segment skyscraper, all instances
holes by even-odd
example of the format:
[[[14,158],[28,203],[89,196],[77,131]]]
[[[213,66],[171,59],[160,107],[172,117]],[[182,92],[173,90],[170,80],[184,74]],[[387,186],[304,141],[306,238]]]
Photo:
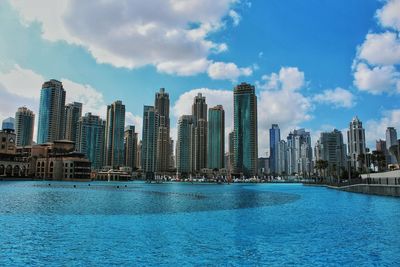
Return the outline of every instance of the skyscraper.
[[[320,138],[317,143],[315,150],[315,156],[316,160],[323,160],[328,162],[328,172],[333,174],[340,175],[342,168],[347,168],[346,159],[346,147],[343,141],[343,136],[341,131],[335,129],[331,132],[323,132],[320,134]]]
[[[225,141],[225,113],[223,107],[219,105],[209,109],[208,118],[209,118],[208,125],[208,154],[207,158],[208,162],[208,169],[220,169],[224,168]]]
[[[272,126],[269,131],[270,143],[270,170],[272,174],[278,174],[279,172],[279,163],[280,163],[278,159],[279,150],[280,136],[280,130],[278,124],[272,124]]]
[[[40,98],[39,115],[38,130],[37,143],[42,144],[48,142],[52,142],[56,140],[60,140],[64,138],[65,114],[64,110],[65,108],[65,101],[66,93],[61,82],[53,79],[52,80],[45,82],[42,86],[41,94]]]
[[[71,141],[76,142],[77,138],[77,125],[79,120],[82,115],[82,103],[76,102],[72,102],[74,103],[67,104],[65,107],[65,136],[64,138]]]
[[[169,94],[165,92],[165,88],[161,88],[159,92],[155,96],[155,105],[154,107],[157,113],[157,135],[156,158],[156,172],[167,172],[170,168],[170,155],[173,153],[170,150],[170,126],[169,107],[170,103],[169,98]]]
[[[233,131],[229,133],[229,143],[228,147],[229,151],[228,159],[229,165],[229,173],[232,173],[234,168],[234,131]]]
[[[184,115],[179,118],[178,125],[178,137],[176,149],[176,161],[177,173],[179,176],[188,177],[194,170],[194,152],[195,140],[194,136],[195,132],[194,120],[193,116],[189,115]]]
[[[33,112],[27,108],[25,107],[20,107],[17,111],[15,117],[16,138],[16,142],[17,146],[28,146],[32,145],[33,138],[34,124],[35,116]]]
[[[287,143],[285,140],[281,140],[279,143],[278,152],[278,164],[279,170],[278,168],[277,174],[283,175],[287,175],[288,173],[288,161],[287,154],[288,156],[287,149]]]
[[[288,174],[295,174],[293,173],[304,175],[309,175],[312,170],[312,154],[311,139],[310,132],[306,132],[305,129],[299,129],[288,134],[287,140],[287,150],[288,170]]]
[[[144,106],[143,120],[142,137],[141,167],[145,174],[147,179],[152,179],[156,170],[156,163],[157,141],[158,117],[156,109],[152,106]]]
[[[124,138],[125,156],[125,166],[129,167],[133,170],[137,168],[137,159],[136,161],[137,153],[137,143],[138,139],[137,134],[135,131],[135,126],[131,125],[125,128]]]
[[[393,127],[387,127],[386,132],[386,148],[389,153],[389,162],[386,163],[391,164],[396,164],[397,162],[396,158],[394,154],[390,152],[390,147],[396,145],[397,145],[398,140],[397,139],[397,132],[395,128]]]
[[[76,147],[78,151],[84,154],[90,160],[92,169],[99,170],[103,167],[103,155],[105,128],[105,121],[98,116],[92,115],[91,113],[87,113],[82,117],[78,120],[77,127],[77,134]]]
[[[363,162],[365,162],[366,153],[365,132],[364,128],[362,127],[362,123],[357,116],[352,119],[349,125],[349,129],[347,133],[348,143],[348,150],[352,167],[358,170],[363,168],[364,166]],[[360,157],[365,158],[361,159]]]
[[[2,123],[2,130],[13,131],[15,131],[15,119],[11,117],[4,119]]]
[[[104,164],[108,166],[117,167],[124,165],[124,143],[125,105],[122,104],[122,101],[116,101],[107,107],[107,118],[105,130],[105,141]]]
[[[249,177],[257,174],[258,146],[257,119],[257,98],[255,94],[255,87],[246,83],[241,83],[234,88],[234,172],[237,174],[243,173],[243,175]]]
[[[202,169],[207,167],[207,109],[206,98],[200,93],[194,98],[194,102],[192,106],[192,110],[193,122],[195,127],[194,140],[195,138],[194,157],[194,171],[198,172]]]

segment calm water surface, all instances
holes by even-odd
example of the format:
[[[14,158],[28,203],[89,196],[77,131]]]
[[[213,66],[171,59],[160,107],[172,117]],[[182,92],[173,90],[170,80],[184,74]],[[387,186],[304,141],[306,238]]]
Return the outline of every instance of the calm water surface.
[[[400,199],[356,194],[295,184],[225,185],[160,184],[152,185],[141,183],[82,183],[52,182],[20,182],[0,182],[0,266],[92,266],[133,265],[152,266],[168,265],[271,266],[400,266]]]

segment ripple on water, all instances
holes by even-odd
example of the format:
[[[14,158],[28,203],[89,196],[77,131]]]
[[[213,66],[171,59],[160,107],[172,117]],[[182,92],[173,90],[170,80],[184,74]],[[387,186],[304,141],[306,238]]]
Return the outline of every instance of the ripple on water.
[[[0,208],[0,214],[38,214],[49,215],[53,214],[105,215],[153,214],[168,213],[191,212],[241,209],[284,204],[297,201],[301,197],[295,194],[252,190],[236,187],[225,191],[215,184],[207,187],[194,185],[190,186],[162,185],[132,185],[126,186],[122,184],[94,184],[88,185],[64,183],[39,183],[35,184],[22,184],[16,194],[16,190],[2,190],[5,202]]]

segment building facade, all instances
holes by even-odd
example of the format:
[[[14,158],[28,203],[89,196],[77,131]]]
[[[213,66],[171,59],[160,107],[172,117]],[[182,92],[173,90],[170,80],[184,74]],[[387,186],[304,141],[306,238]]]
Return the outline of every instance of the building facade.
[[[99,116],[93,115],[91,113],[87,113],[78,120],[77,127],[77,136],[76,145],[77,151],[82,153],[90,160],[92,169],[96,170],[100,170],[103,165],[103,160],[105,127],[105,121],[100,118]]]
[[[279,152],[280,134],[280,130],[278,124],[272,124],[272,126],[269,131],[269,135],[270,139],[269,141],[270,145],[270,168],[271,174],[279,174],[280,169],[279,164]]]
[[[28,146],[32,145],[34,129],[34,124],[35,116],[33,112],[27,108],[25,107],[20,107],[17,111],[15,117],[16,142],[17,146]]]
[[[329,174],[339,176],[344,168],[347,168],[346,145],[344,144],[342,132],[335,129],[331,132],[323,132],[320,134],[320,138],[317,143],[315,149],[315,156],[316,160],[323,160],[328,162],[328,168],[327,170]]]
[[[194,132],[195,130],[194,137],[195,141],[194,154],[194,171],[199,172],[204,168],[207,168],[207,126],[208,128],[207,121],[207,109],[206,98],[200,93],[194,98],[194,102],[192,106],[192,110],[193,122],[195,127]]]
[[[105,130],[104,161],[105,166],[111,166],[116,168],[124,165],[124,139],[125,117],[125,105],[122,104],[122,101],[116,101],[107,107],[107,118]]]
[[[11,117],[4,119],[2,123],[2,130],[10,130],[15,131],[15,119]]]
[[[82,115],[82,103],[76,102],[72,102],[74,103],[67,104],[65,107],[65,134],[64,139],[67,140],[75,142],[77,141],[77,132],[78,122]]]
[[[349,129],[347,133],[348,145],[348,151],[350,158],[351,167],[355,168],[357,170],[363,169],[366,161],[366,148],[365,135],[365,131],[362,125],[362,122],[357,118],[359,117],[354,117],[352,121],[351,121],[349,125]]]
[[[195,131],[195,127],[194,120],[193,116],[189,115],[184,115],[179,118],[178,125],[178,133],[176,149],[176,160],[177,174],[178,176],[187,178],[193,173],[194,169],[194,163],[195,165],[194,157],[195,137],[194,139]]]
[[[146,175],[147,178],[152,178],[156,170],[156,162],[157,144],[158,114],[156,110],[153,106],[144,106],[142,135],[141,156],[141,166],[143,171]]]
[[[169,95],[162,87],[159,92],[155,96],[155,103],[154,107],[157,113],[157,133],[156,140],[157,138],[156,153],[156,171],[160,173],[164,173],[170,171],[170,155],[173,153],[170,150],[170,119],[169,112],[170,104]]]
[[[388,160],[387,163],[390,164],[396,164],[397,162],[396,158],[394,154],[390,152],[390,147],[397,145],[398,141],[397,136],[397,132],[395,128],[393,127],[387,127],[386,132],[386,148],[389,154]]]
[[[41,144],[49,142],[52,142],[56,140],[60,140],[64,138],[65,116],[65,101],[66,93],[61,82],[53,79],[52,80],[45,82],[42,86],[40,98],[39,115],[38,128],[37,143]]]
[[[255,94],[255,87],[246,83],[241,83],[234,88],[234,171],[237,175],[242,174],[245,176],[253,176],[257,174],[258,147],[257,108],[257,98]]]
[[[287,139],[287,150],[288,172],[289,175],[297,174],[305,176],[310,175],[313,170],[312,161],[312,152],[311,139],[310,132],[305,131],[305,129],[300,129],[292,131],[288,136]]]
[[[223,107],[219,105],[209,109],[208,118],[209,119],[208,124],[208,154],[207,158],[208,162],[208,169],[221,169],[225,167],[224,161],[225,147],[225,113]]]
[[[137,154],[137,149],[138,135],[135,131],[135,126],[130,125],[125,128],[124,139],[124,144],[125,150],[124,148],[125,154],[125,166],[129,167],[133,170],[137,169],[137,158],[136,160]]]

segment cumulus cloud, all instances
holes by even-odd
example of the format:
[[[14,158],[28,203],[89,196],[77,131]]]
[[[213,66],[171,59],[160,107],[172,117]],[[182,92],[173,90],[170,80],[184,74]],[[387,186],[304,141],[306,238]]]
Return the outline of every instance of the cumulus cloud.
[[[354,79],[353,83],[359,90],[373,94],[390,93],[388,94],[400,93],[400,73],[398,67],[400,63],[400,41],[399,37],[400,23],[400,0],[389,0],[382,8],[377,11],[376,16],[380,25],[383,27],[384,32],[378,33],[368,33],[364,41],[357,49],[357,54],[352,67]]]
[[[364,63],[358,63],[355,69],[354,76],[354,84],[359,90],[364,91],[377,95],[386,92],[390,93],[395,92],[400,92],[400,74],[394,66],[381,66],[371,67]]]
[[[235,11],[231,9],[237,2],[236,0],[172,0],[168,1],[162,0],[143,1],[139,0],[104,1],[88,0],[84,1],[72,0],[40,0],[36,1],[20,0],[11,2],[12,6],[18,11],[23,23],[28,25],[33,22],[39,22],[42,27],[42,37],[51,41],[63,41],[85,47],[99,63],[107,63],[117,67],[133,68],[148,65],[154,65],[158,71],[170,74],[189,75],[206,72],[211,64],[208,59],[209,55],[226,51],[229,47],[224,43],[218,43],[209,39],[209,35],[224,28],[226,16],[233,19],[235,26],[240,20],[240,15]]]
[[[366,135],[366,139],[367,143],[370,148],[375,148],[375,140],[380,139],[386,140],[385,133],[387,127],[395,127],[399,132],[400,128],[400,109],[393,109],[391,110],[387,110],[381,113],[381,119],[373,120],[368,120],[365,125]]]
[[[295,90],[299,89],[305,85],[305,81],[304,72],[300,71],[297,67],[282,67],[278,73],[272,73],[268,75],[262,75],[262,83],[258,82],[256,85],[262,89],[270,90],[272,89]]]
[[[216,62],[211,64],[210,65],[208,69],[208,74],[212,79],[219,80],[223,80],[227,79],[229,80],[236,81],[238,77],[243,76],[248,76],[252,75],[253,71],[251,67],[241,68],[237,67],[237,65],[233,63]]]
[[[396,64],[400,63],[400,40],[397,34],[392,32],[384,32],[386,33],[375,34],[371,33],[367,34],[366,39],[359,49],[359,53],[358,57],[361,59],[365,59],[368,63],[376,65],[389,65]],[[400,8],[399,11],[400,14]]]
[[[382,26],[395,29],[399,31],[400,31],[400,0],[389,0],[385,6],[381,9],[377,11],[376,16],[378,20]]]
[[[354,106],[355,104],[354,95],[349,91],[339,87],[336,87],[338,88],[325,90],[320,94],[318,94],[313,97],[313,100],[319,103],[329,104],[333,104],[336,108],[344,107],[345,108],[350,108]]]

